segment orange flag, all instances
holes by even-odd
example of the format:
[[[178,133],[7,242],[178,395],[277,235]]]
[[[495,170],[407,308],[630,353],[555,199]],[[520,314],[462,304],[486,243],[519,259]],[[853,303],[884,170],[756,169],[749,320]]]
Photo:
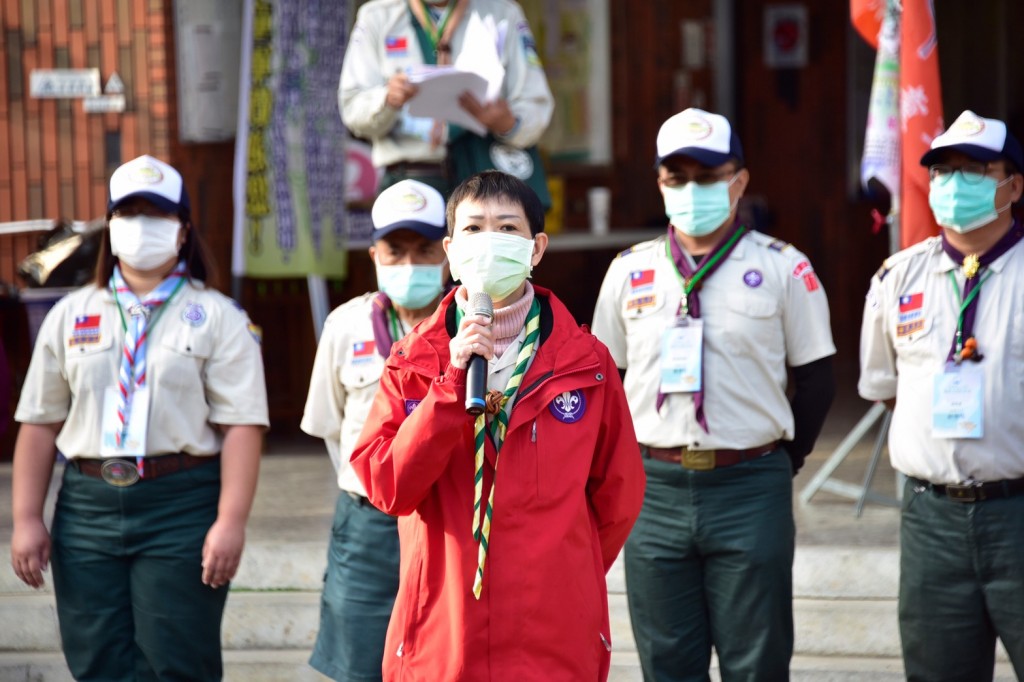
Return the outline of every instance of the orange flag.
[[[850,16],[852,24],[862,38],[873,48],[878,49],[878,36],[886,9],[886,0],[850,0]]]
[[[905,248],[939,232],[928,203],[928,170],[920,164],[920,159],[929,148],[933,138],[944,130],[933,0],[903,0],[900,46],[900,108],[902,139],[902,165],[901,186],[902,192],[899,223],[901,248]]]

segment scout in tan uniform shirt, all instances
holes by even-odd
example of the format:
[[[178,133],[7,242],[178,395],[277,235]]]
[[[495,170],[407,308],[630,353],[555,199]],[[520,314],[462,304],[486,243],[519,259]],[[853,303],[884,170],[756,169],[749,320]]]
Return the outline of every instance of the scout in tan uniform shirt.
[[[992,680],[997,637],[1004,643],[1018,677],[1024,676],[1024,459],[1024,335],[1024,226],[1009,210],[1024,193],[1024,153],[1004,122],[965,111],[943,134],[935,138],[920,163],[930,169],[929,204],[943,233],[891,256],[872,280],[862,319],[860,395],[868,400],[885,400],[894,410],[889,433],[889,448],[893,466],[908,476],[902,500],[899,617],[904,661],[908,680]]]
[[[555,105],[537,51],[535,41],[519,4],[508,0],[373,0],[360,7],[343,64],[338,96],[344,124],[356,135],[371,140],[373,165],[385,169],[384,187],[405,177],[417,177],[447,194],[451,189],[445,165],[449,126],[435,127],[433,119],[411,116],[408,104],[419,90],[409,81],[408,72],[424,65],[424,49],[435,53],[435,45],[421,46],[420,33],[432,43],[449,45],[448,53],[436,52],[451,65],[461,56],[469,22],[473,15],[492,21],[499,34],[495,37],[505,75],[497,100],[483,103],[466,94],[459,102],[503,143],[519,150],[535,145],[548,126]],[[428,29],[419,29],[417,16],[421,14]]]
[[[442,240],[446,234],[445,203],[439,191],[416,180],[403,180],[382,191],[370,212],[375,227],[369,254],[375,263],[380,292],[364,294],[338,307],[328,316],[318,346],[301,428],[311,435],[323,438],[335,467],[340,491],[331,536],[321,604],[320,628],[310,664],[320,672],[340,682],[352,679],[368,680],[381,678],[385,635],[398,587],[399,551],[396,520],[373,507],[366,499],[366,492],[348,461],[365,422],[391,345],[437,308],[449,275]]]
[[[793,520],[791,478],[813,447],[834,392],[830,357],[834,354],[826,295],[808,259],[792,246],[748,229],[737,220],[736,207],[750,179],[738,139],[725,117],[689,108],[664,122],[657,139],[658,181],[671,225],[666,235],[621,253],[608,268],[594,314],[593,331],[607,346],[621,371],[648,479],[644,507],[625,547],[627,593],[632,623],[645,680],[667,682],[706,678],[712,647],[717,651],[723,679],[786,680],[793,644],[792,601]],[[787,372],[792,371],[796,386],[788,386]]]
[[[50,558],[63,650],[72,675],[79,680],[134,680],[139,677],[216,680],[222,676],[220,624],[229,584],[237,569],[244,542],[244,529],[255,490],[263,429],[268,425],[266,392],[257,330],[231,300],[202,284],[208,272],[199,237],[191,223],[188,196],[176,169],[145,155],[118,168],[110,180],[109,231],[103,244],[95,282],[59,300],[42,324],[16,414],[21,426],[14,453],[12,563],[16,574],[30,586],[39,587]],[[50,533],[43,524],[43,506],[57,448],[68,458]]]

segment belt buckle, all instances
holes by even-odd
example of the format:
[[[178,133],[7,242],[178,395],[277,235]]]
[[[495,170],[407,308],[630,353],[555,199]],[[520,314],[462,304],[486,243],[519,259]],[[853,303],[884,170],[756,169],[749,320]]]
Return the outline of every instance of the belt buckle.
[[[681,465],[685,468],[697,471],[709,471],[715,469],[716,450],[692,450],[688,448],[683,448],[681,454]]]
[[[102,464],[100,473],[103,480],[109,484],[116,487],[126,487],[136,484],[140,479],[139,473],[135,464],[129,461],[121,459],[109,459]]]
[[[970,484],[964,485],[948,484],[944,487],[948,498],[959,502],[974,502],[985,498],[979,484]]]

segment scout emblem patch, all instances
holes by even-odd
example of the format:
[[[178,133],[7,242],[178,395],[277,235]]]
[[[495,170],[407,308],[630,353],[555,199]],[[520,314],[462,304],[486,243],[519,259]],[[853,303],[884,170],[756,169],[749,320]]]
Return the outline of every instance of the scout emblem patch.
[[[748,287],[755,288],[759,287],[763,281],[763,277],[760,271],[756,269],[752,269],[743,274],[743,281]]]
[[[188,302],[182,314],[182,320],[194,327],[199,327],[206,321],[207,315],[202,305],[194,302]]]
[[[561,393],[554,398],[549,406],[550,411],[557,419],[563,423],[569,424],[574,423],[581,419],[585,411],[586,403],[584,395],[582,391],[578,389]]]
[[[84,315],[75,317],[72,334],[68,342],[70,346],[74,346],[84,344],[98,343],[100,339],[100,315]]]
[[[923,308],[923,293],[919,292],[911,294],[900,296],[899,301],[899,310],[897,326],[897,337],[909,335],[922,329],[924,325]]]
[[[409,416],[414,410],[421,402],[421,400],[407,399],[405,401],[405,410],[406,416]]]

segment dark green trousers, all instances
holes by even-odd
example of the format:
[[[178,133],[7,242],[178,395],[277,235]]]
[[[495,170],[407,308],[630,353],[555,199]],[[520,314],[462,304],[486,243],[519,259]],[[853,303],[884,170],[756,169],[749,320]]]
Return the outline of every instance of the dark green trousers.
[[[64,655],[74,679],[113,682],[144,680],[216,681],[222,678],[220,626],[228,588],[211,589],[201,583],[201,551],[206,533],[216,518],[220,487],[220,462],[213,463],[119,489],[100,479],[86,476],[70,466],[66,467],[54,517],[52,563],[54,588]]]
[[[934,682],[981,682],[993,679],[997,636],[1002,640],[1019,679],[1024,677],[1024,495],[972,503],[958,502],[933,492],[909,478],[904,489],[901,520],[901,562],[899,617],[903,656],[908,680]]]
[[[357,501],[341,490],[336,506],[321,599],[320,626],[310,663],[314,669],[339,682],[372,682],[381,680],[385,638],[399,584],[400,558],[397,519],[378,510],[364,500]]]
[[[646,682],[708,681],[712,647],[717,650],[723,682],[788,680],[793,646],[792,576],[795,530],[792,508],[792,478],[790,461],[782,449],[754,461],[706,472],[691,471],[674,464],[644,459],[647,482],[644,505],[625,547],[626,586],[632,626]]]

